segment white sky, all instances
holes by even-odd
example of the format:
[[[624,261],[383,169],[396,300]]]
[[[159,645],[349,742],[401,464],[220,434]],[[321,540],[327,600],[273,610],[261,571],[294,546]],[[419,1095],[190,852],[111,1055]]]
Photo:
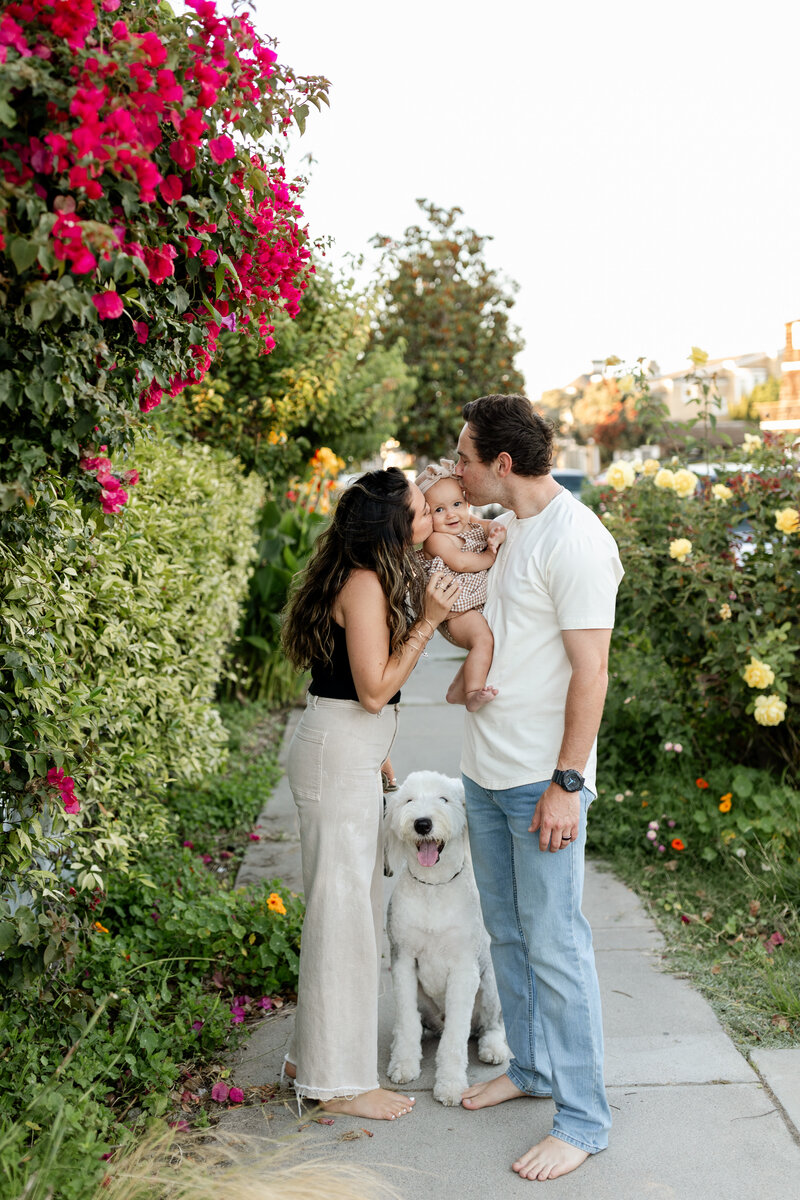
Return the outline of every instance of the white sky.
[[[492,0],[407,0],[401,5],[372,0],[256,0],[257,25],[279,39],[278,58],[301,74],[324,74],[332,81],[330,110],[312,116],[289,161],[311,152],[316,160],[304,207],[312,235],[335,237],[334,254],[365,251],[374,232],[396,236],[417,219],[416,197],[464,208],[464,221],[492,238],[489,262],[521,285],[513,315],[527,344],[519,360],[531,397],[569,380],[605,355],[654,357],[665,371],[680,369],[693,343],[716,357],[781,347],[784,321],[800,317],[800,3],[796,0],[548,0]]]

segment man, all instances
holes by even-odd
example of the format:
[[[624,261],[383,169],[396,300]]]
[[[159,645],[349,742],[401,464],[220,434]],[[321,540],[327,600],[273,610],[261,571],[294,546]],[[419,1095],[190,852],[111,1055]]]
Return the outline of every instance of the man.
[[[477,1109],[524,1096],[554,1098],[556,1111],[551,1132],[512,1164],[522,1178],[544,1180],[566,1174],[606,1146],[611,1120],[604,1089],[602,1019],[590,928],[581,911],[587,810],[595,793],[596,738],[607,688],[607,662],[617,588],[623,572],[614,540],[596,516],[551,477],[552,431],[524,397],[491,395],[465,405],[457,471],[471,504],[500,503],[505,509],[506,538],[490,571],[485,616],[496,638],[489,684],[498,691],[493,701],[467,716],[462,762],[472,853],[512,1057],[507,1074],[468,1089],[461,1100],[465,1108]]]

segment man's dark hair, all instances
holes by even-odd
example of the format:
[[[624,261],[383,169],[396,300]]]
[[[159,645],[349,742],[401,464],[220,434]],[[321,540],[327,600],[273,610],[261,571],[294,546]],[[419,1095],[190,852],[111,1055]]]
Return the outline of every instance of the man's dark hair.
[[[521,476],[540,477],[548,474],[551,468],[553,449],[553,426],[536,412],[527,398],[516,394],[494,394],[481,397],[463,406],[463,417],[468,424],[480,462],[487,463],[494,461],[501,452],[507,452],[512,459],[514,473]]]

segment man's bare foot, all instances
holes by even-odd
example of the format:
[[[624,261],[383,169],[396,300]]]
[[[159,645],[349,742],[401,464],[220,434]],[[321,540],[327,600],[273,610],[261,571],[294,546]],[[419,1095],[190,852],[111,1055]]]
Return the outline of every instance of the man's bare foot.
[[[485,687],[467,692],[465,704],[467,711],[474,712],[493,700],[498,694],[498,689],[490,686]]]
[[[476,1110],[528,1095],[514,1084],[506,1073],[491,1080],[474,1085],[467,1089],[462,1096],[462,1107]]]
[[[393,1120],[410,1112],[414,1105],[416,1099],[386,1089],[378,1088],[358,1095],[351,1099],[339,1098],[320,1103],[320,1107],[328,1113],[357,1116],[363,1118]]]
[[[588,1157],[587,1153],[556,1137],[549,1135],[511,1165],[512,1169],[522,1178],[534,1180],[543,1180],[554,1179],[571,1172],[578,1168]]]

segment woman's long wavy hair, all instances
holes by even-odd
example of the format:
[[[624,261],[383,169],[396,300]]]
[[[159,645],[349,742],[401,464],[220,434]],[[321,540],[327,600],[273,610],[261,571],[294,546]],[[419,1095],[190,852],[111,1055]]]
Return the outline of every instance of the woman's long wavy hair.
[[[333,650],[333,610],[336,599],[354,568],[374,570],[387,597],[390,653],[398,652],[411,626],[422,611],[425,586],[424,574],[413,556],[411,540],[413,521],[408,480],[397,467],[365,473],[342,493],[326,531],[318,538],[305,571],[300,575],[286,607],[281,642],[288,658],[297,669],[307,669],[315,659],[330,663]]]

